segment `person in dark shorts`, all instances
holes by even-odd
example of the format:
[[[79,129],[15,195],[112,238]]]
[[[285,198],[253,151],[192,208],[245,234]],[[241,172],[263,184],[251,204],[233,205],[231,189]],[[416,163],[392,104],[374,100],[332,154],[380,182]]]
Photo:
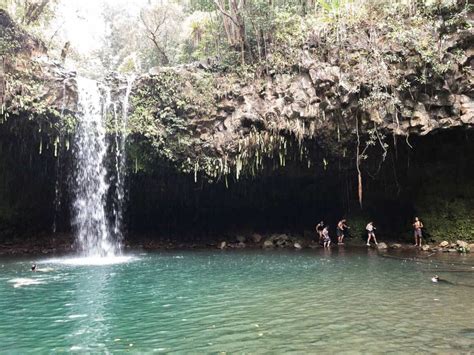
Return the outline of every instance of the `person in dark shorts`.
[[[344,219],[340,221],[339,221],[337,225],[337,229],[336,232],[338,239],[338,244],[344,244],[343,241],[345,234],[345,229],[347,229],[349,228],[346,223],[346,220]]]
[[[324,239],[323,235],[323,231],[325,227],[323,221],[320,222],[320,223],[316,225],[316,231],[319,237],[319,242],[322,246],[323,242],[323,238]]]
[[[418,217],[415,217],[415,220],[413,224],[414,231],[415,245],[421,247],[422,239],[422,228],[424,227],[422,222],[420,221]]]

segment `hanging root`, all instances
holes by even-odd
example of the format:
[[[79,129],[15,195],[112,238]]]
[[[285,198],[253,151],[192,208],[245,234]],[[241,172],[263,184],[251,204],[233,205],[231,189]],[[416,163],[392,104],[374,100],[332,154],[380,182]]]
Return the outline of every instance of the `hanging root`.
[[[361,209],[363,206],[363,185],[361,172],[360,165],[360,156],[361,158],[360,151],[360,143],[359,126],[357,115],[356,118],[356,126],[357,144],[357,148],[356,165],[358,173],[358,198]]]

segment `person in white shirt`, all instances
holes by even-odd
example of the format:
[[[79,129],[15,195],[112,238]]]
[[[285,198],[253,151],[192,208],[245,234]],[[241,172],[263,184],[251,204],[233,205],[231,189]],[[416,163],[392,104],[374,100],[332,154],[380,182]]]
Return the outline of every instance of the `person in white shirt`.
[[[331,243],[331,240],[329,234],[328,228],[327,226],[323,229],[322,233],[323,237],[323,244],[325,248],[329,248]]]
[[[370,240],[373,239],[376,245],[378,245],[375,234],[375,232],[374,232],[376,228],[374,227],[373,222],[369,222],[366,227],[367,233],[368,233],[367,246],[370,246]]]

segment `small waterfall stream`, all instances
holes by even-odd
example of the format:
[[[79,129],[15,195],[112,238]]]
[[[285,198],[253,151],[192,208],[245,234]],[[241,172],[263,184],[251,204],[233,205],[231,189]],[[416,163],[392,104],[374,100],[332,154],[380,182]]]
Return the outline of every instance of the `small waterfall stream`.
[[[123,238],[124,223],[123,218],[125,198],[126,159],[126,149],[127,129],[128,119],[129,99],[135,77],[133,75],[127,79],[127,85],[121,105],[122,110],[121,115],[118,115],[116,102],[112,104],[115,130],[115,171],[116,176],[115,187],[115,197],[113,214],[115,219],[114,221],[113,228],[114,235],[117,240],[121,241]]]

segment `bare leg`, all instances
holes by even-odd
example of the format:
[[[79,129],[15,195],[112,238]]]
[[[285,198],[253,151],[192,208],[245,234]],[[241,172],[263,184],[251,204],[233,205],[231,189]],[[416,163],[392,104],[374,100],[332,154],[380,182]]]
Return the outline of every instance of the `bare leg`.
[[[373,238],[376,245],[378,245],[378,243],[376,239],[375,234],[373,234]]]
[[[369,246],[370,246],[370,242],[371,236],[369,233],[366,245]]]

